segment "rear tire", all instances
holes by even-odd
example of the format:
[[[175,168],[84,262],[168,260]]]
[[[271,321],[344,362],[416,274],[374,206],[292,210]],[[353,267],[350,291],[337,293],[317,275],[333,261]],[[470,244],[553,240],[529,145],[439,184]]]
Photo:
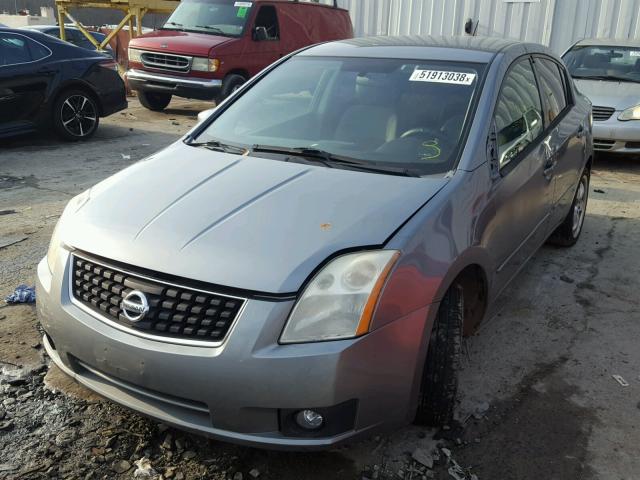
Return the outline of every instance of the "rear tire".
[[[165,109],[169,104],[173,95],[167,94],[154,92],[142,91],[138,91],[137,93],[140,103],[146,108],[153,111],[161,111]]]
[[[548,240],[548,243],[559,246],[566,247],[573,246],[578,240],[582,230],[584,222],[588,200],[590,177],[590,171],[586,168],[582,174],[569,212],[562,223],[551,235]]]
[[[54,130],[60,137],[66,140],[71,141],[85,140],[93,136],[99,125],[99,107],[93,95],[86,91],[78,89],[69,89],[61,93],[57,98],[53,105],[52,118]]]
[[[224,78],[221,91],[216,99],[216,103],[217,105],[242,86],[247,80],[244,76],[237,74],[229,74]]]
[[[418,408],[415,420],[416,424],[435,426],[442,426],[450,423],[453,417],[457,392],[463,329],[464,306],[463,291],[461,285],[453,285],[447,292],[441,301],[431,334],[421,388]]]

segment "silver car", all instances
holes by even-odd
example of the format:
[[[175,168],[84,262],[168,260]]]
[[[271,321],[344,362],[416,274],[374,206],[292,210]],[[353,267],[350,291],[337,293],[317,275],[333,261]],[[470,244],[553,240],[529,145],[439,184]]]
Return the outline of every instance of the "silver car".
[[[628,40],[596,39],[585,39],[575,44],[562,56],[579,91],[588,97],[593,104],[593,124],[594,147],[596,151],[631,154],[640,154],[640,92],[640,42]]]
[[[568,247],[578,240],[584,221],[592,156],[590,102],[574,89],[562,62],[543,46],[487,38],[384,37],[325,43],[283,58],[242,87],[180,141],[118,173],[71,200],[58,223],[47,256],[38,266],[38,310],[48,354],[63,371],[103,396],[165,423],[228,441],[271,448],[318,449],[409,423],[447,424],[454,411],[462,334],[473,332],[507,284],[546,240]]]

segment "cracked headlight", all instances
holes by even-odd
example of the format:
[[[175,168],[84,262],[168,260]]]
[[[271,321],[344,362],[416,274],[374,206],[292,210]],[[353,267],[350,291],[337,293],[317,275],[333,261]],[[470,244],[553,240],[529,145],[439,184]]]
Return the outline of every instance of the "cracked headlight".
[[[337,257],[320,270],[306,287],[297,302],[288,320],[280,339],[280,343],[298,343],[353,338],[369,332],[370,323],[381,292],[391,270],[400,255],[397,250],[381,250],[352,253]]]

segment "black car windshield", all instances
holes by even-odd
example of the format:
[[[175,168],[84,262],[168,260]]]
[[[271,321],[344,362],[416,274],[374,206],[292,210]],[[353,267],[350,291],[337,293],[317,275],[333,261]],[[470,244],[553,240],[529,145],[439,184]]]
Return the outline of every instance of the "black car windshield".
[[[216,0],[182,0],[176,9],[167,20],[162,28],[164,30],[176,30],[205,33],[210,34],[237,37],[242,35],[252,5],[252,1]]]
[[[290,160],[296,150],[302,158],[306,154],[329,161],[333,155],[337,168],[354,168],[359,165],[369,169],[397,171],[404,169],[418,175],[444,174],[455,167],[462,145],[463,133],[473,114],[472,107],[485,66],[481,64],[372,58],[336,58],[295,56],[271,72],[228,107],[193,141],[198,143],[215,142],[244,147],[255,154],[270,152],[270,158]]]
[[[635,82],[640,82],[640,47],[616,46],[598,46],[576,45],[562,57],[572,77],[599,80],[605,80]]]

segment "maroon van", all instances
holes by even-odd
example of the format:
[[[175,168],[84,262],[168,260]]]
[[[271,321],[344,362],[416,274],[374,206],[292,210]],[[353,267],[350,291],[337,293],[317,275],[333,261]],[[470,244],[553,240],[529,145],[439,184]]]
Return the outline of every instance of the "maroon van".
[[[347,10],[328,5],[287,0],[260,0],[246,1],[224,0],[182,0],[161,29],[131,40],[129,47],[129,67],[127,77],[130,88],[137,91],[140,101],[146,108],[159,111],[168,105],[173,95],[188,98],[220,101],[242,85],[248,79],[279,58],[302,47],[316,43],[353,37],[353,27]]]

